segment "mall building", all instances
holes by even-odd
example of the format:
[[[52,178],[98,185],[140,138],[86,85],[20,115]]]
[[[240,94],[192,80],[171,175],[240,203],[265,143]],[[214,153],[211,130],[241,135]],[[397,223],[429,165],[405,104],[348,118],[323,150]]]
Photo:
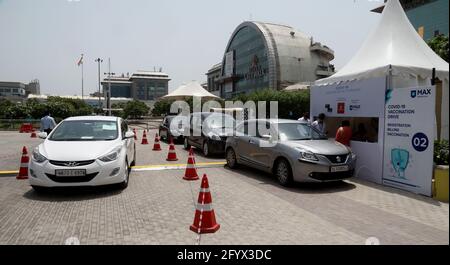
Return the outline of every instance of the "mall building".
[[[448,36],[449,32],[449,0],[400,0],[405,12],[411,23],[424,40],[428,40],[438,35],[442,34]],[[381,13],[385,7],[383,5],[371,11]]]
[[[225,99],[230,99],[240,94],[253,92],[262,89],[269,89],[281,90],[289,86],[299,83],[308,84],[318,79],[329,77],[335,72],[334,66],[329,63],[334,59],[334,51],[328,47],[318,42],[289,26],[262,22],[247,21],[237,26],[226,47],[222,62],[212,67],[207,74],[209,91]]]
[[[109,84],[111,87],[111,98],[128,98],[145,101],[152,101],[162,97],[168,94],[168,84],[170,80],[169,75],[162,72],[138,71],[130,75],[129,73],[111,77],[110,79],[106,78],[102,81],[103,91],[108,91]]]

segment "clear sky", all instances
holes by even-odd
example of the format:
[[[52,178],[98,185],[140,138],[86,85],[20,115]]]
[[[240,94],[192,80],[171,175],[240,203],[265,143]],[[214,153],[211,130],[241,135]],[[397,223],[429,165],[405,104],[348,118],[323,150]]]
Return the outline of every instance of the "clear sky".
[[[35,78],[40,79],[42,94],[70,95],[81,94],[81,69],[76,65],[81,53],[85,54],[84,76],[85,84],[85,95],[98,90],[98,79],[97,64],[93,61],[99,57],[105,59],[102,65],[102,75],[107,69],[106,58],[111,57],[112,71],[116,73],[125,73],[140,70],[152,70],[160,67],[172,77],[168,89],[173,90],[184,82],[192,80],[206,81],[205,73],[212,65],[221,61],[225,47],[232,32],[242,21],[251,20],[284,24],[294,27],[335,50],[336,58],[333,62],[338,69],[344,65],[358,49],[370,31],[380,19],[380,15],[371,13],[371,9],[382,4],[382,0],[223,0],[68,0],[0,0],[0,80],[28,82]]]

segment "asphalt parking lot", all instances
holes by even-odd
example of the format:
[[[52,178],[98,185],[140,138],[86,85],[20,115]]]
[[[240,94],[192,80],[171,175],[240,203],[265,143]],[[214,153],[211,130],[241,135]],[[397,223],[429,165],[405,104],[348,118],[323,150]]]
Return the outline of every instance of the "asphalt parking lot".
[[[0,172],[9,174],[0,174],[0,244],[64,244],[68,238],[75,238],[82,244],[180,244],[195,245],[200,239],[200,244],[349,244],[364,245],[368,238],[375,237],[382,244],[449,244],[449,205],[432,199],[354,179],[345,182],[312,185],[298,184],[289,188],[281,187],[271,175],[246,168],[231,170],[223,166],[224,158],[205,158],[197,151],[195,155],[199,174],[207,174],[217,221],[222,227],[215,233],[199,237],[188,228],[193,222],[200,181],[188,182],[183,180],[184,169],[166,169],[170,166],[180,167],[187,162],[188,152],[183,150],[181,145],[176,146],[179,162],[166,162],[168,146],[162,142],[162,152],[152,152],[153,137],[156,131],[151,130],[149,134],[150,145],[140,145],[142,131],[138,131],[139,139],[137,146],[137,166],[131,174],[129,187],[123,191],[108,187],[89,189],[65,189],[43,194],[34,193],[27,181],[16,180],[13,171],[18,169],[22,146],[27,146],[30,150],[42,141],[17,132],[0,132]]]

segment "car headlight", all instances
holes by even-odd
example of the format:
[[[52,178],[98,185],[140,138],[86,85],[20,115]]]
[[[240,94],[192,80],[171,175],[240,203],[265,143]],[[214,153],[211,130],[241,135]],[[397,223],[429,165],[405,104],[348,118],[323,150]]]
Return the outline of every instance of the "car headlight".
[[[111,162],[117,160],[121,152],[121,148],[118,148],[111,152],[106,155],[103,156],[98,159],[102,161],[105,162]]]
[[[349,151],[349,155],[351,159],[351,160],[355,160],[356,158],[356,154],[351,151],[353,150],[349,147],[347,147],[348,153]]]
[[[319,160],[316,155],[310,152],[303,149],[298,148],[296,149],[300,150],[300,158],[299,158],[300,160],[313,161],[319,161]]]
[[[33,160],[38,163],[42,163],[47,160],[47,158],[41,154],[39,153],[38,149],[35,149],[32,154]]]
[[[220,141],[221,139],[219,135],[212,133],[211,133],[207,136],[213,140]]]
[[[315,161],[319,161],[319,160],[315,154],[308,152],[302,152],[300,153],[300,157],[302,160]]]

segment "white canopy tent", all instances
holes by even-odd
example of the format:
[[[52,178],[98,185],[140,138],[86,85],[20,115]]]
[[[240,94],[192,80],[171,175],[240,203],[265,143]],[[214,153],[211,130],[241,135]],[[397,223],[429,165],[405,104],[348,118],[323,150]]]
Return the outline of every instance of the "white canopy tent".
[[[438,85],[438,89],[443,91],[437,93],[438,98],[442,98],[441,109],[437,114],[441,129],[440,132],[442,138],[448,139],[449,135],[448,127],[449,123],[448,115],[449,111],[449,64],[438,56],[424,41],[418,34],[410,22],[402,8],[399,0],[388,0],[380,21],[378,25],[369,36],[354,57],[339,71],[334,76],[316,81],[314,85],[328,85],[336,83],[377,77],[388,76],[391,70],[393,88],[411,87],[418,86],[426,86],[431,84],[432,74],[432,69],[436,68],[436,77],[443,82]]]
[[[216,99],[220,98],[216,96],[204,89],[198,82],[194,81],[182,85],[172,92],[161,98],[166,99],[183,99],[187,97],[200,97],[203,99]]]

